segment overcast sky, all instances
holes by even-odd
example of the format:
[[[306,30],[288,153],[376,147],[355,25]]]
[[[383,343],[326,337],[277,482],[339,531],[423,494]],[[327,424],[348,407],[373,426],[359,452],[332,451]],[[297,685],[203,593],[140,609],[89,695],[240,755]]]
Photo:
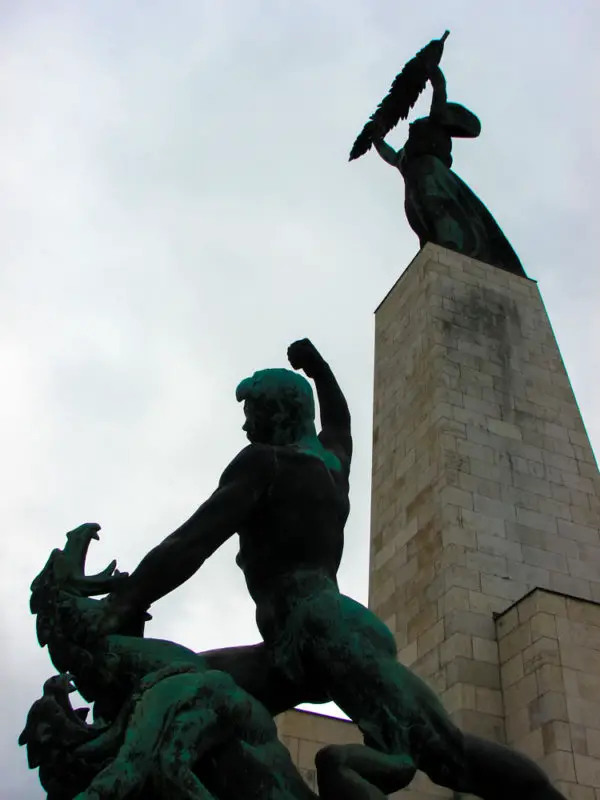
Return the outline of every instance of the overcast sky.
[[[349,165],[346,157],[353,140],[405,61],[432,38],[451,28],[443,61],[450,99],[471,107],[483,121],[480,139],[456,143],[454,168],[487,204],[519,254],[529,275],[538,280],[593,443],[600,442],[598,323],[600,284],[596,233],[600,179],[600,54],[597,43],[600,9],[595,1],[536,0],[405,2],[401,0],[303,0],[299,3],[250,0],[38,0],[0,1],[0,184],[1,520],[3,533],[1,797],[10,800],[35,800],[44,796],[16,741],[28,708],[53,670],[46,652],[39,649],[28,610],[29,584],[66,531],[85,521],[99,521],[104,531],[89,555],[92,569],[117,556],[121,568],[131,570],[146,552],[181,523],[211,493],[222,470],[245,442],[234,391],[239,380],[259,368],[286,365],[286,346],[297,337],[310,336],[333,366],[352,406],[355,441],[351,515],[341,576],[342,590],[364,602],[367,595],[374,308],[418,250],[418,241],[404,220],[402,178],[372,153]],[[155,607],[148,634],[177,640],[198,650],[259,640],[232,541],[184,587]],[[399,126],[388,141],[400,147],[406,128]]]

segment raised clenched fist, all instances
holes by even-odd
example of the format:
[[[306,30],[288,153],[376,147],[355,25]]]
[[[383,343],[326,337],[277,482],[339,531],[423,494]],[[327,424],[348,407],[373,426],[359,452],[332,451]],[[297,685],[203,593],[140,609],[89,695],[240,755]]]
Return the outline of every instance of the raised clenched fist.
[[[292,367],[297,370],[303,370],[308,377],[314,377],[316,371],[323,362],[322,357],[309,339],[305,338],[294,342],[289,347],[287,352],[289,361]]]

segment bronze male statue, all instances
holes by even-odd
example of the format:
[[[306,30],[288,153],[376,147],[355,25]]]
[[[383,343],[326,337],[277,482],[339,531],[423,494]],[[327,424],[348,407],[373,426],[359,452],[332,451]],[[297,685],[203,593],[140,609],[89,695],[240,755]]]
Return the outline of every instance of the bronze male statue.
[[[264,370],[239,384],[236,397],[243,403],[249,444],[227,467],[214,494],[183,525],[149,553],[107,601],[107,627],[121,628],[124,620],[140,618],[149,605],[187,581],[219,546],[237,532],[241,543],[237,559],[256,607],[257,624],[263,639],[262,644],[203,653],[210,668],[230,673],[235,682],[276,714],[303,702],[335,701],[361,729],[367,746],[328,747],[317,756],[322,773],[332,783],[322,788],[333,795],[339,780],[339,797],[377,800],[408,785],[418,768],[438,784],[490,800],[505,800],[506,796],[539,800],[561,798],[541,770],[528,759],[503,747],[462,733],[451,721],[440,702],[427,685],[398,662],[393,634],[371,611],[339,592],[336,577],[342,554],[344,530],[349,511],[348,495],[352,442],[348,405],[330,368],[308,339],[293,343],[287,352],[292,365],[314,380],[319,398],[322,431],[316,434],[314,401],[310,383],[296,373],[286,370]]]

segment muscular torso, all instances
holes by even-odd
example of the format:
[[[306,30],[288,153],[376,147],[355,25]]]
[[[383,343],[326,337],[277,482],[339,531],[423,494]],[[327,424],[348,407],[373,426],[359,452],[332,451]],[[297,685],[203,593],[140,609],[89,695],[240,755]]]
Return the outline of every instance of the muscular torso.
[[[261,610],[276,604],[278,596],[289,590],[290,581],[299,573],[335,582],[343,550],[343,533],[349,510],[347,469],[329,469],[319,457],[302,452],[294,447],[273,447],[272,451],[273,461],[272,480],[244,527],[239,530],[240,546],[237,562],[244,573],[249,591],[256,604],[260,628]]]

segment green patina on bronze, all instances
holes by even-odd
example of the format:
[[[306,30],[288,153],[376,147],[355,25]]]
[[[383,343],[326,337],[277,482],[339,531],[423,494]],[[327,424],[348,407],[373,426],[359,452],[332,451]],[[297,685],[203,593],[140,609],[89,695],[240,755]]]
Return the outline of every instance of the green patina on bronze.
[[[96,576],[84,576],[85,557],[90,540],[97,537],[98,525],[84,525],[69,534],[64,550],[55,550],[32,586],[31,609],[37,618],[38,636],[60,673],[69,673],[85,700],[94,703],[94,727],[87,725],[65,700],[66,690],[59,677],[32,708],[21,739],[52,800],[124,800],[142,792],[145,800],[181,800],[195,798],[288,800],[313,798],[277,737],[271,717],[302,702],[334,701],[362,730],[365,745],[325,746],[316,756],[320,796],[326,800],[378,800],[407,786],[419,769],[441,787],[490,800],[504,800],[508,795],[529,800],[558,800],[562,798],[535,763],[505,747],[462,732],[449,717],[436,695],[420,678],[398,662],[394,635],[370,610],[339,591],[337,580],[349,507],[349,476],[352,453],[351,420],[346,400],[328,364],[308,340],[300,340],[288,348],[289,363],[315,381],[322,429],[316,436],[312,393],[288,371],[264,371],[239,384],[237,397],[245,402],[246,430],[250,442],[226,468],[215,491],[184,524],[151,551],[129,577],[115,571],[115,562]],[[171,642],[143,638],[147,608],[195,574],[210,555],[236,532],[239,538],[238,562],[255,605],[261,643],[198,654]],[[92,599],[109,591],[107,599]]]
[[[341,470],[340,460],[330,451],[323,447],[317,436],[315,425],[315,404],[312,388],[307,380],[297,373],[286,369],[265,369],[254,373],[252,377],[244,379],[236,388],[236,399],[244,403],[249,415],[244,430],[252,426],[251,436],[254,441],[263,441],[276,446],[294,446],[300,451],[321,459],[329,469]]]
[[[314,798],[292,763],[286,748],[279,742],[272,716],[225,673],[208,669],[204,658],[172,642],[104,633],[101,627],[104,611],[102,602],[87,595],[111,589],[120,578],[113,563],[96,577],[85,576],[83,569],[90,540],[97,537],[98,525],[88,523],[69,533],[64,550],[54,550],[47,564],[32,585],[31,608],[36,617],[38,636],[58,670],[70,670],[45,682],[43,697],[32,706],[20,742],[28,747],[29,766],[40,769],[40,777],[49,797],[101,800],[131,798],[144,791],[144,798],[178,800],[216,797]],[[74,683],[86,700],[94,703],[95,725],[86,724],[87,709],[72,709],[68,698]],[[193,769],[204,759],[204,777],[211,790],[198,778]]]

